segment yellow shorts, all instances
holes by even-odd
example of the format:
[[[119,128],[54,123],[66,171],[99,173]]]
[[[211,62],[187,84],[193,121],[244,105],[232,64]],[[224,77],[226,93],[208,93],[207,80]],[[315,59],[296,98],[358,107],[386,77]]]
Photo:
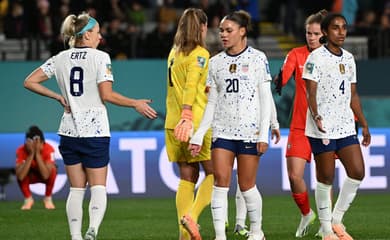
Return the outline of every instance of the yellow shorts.
[[[184,143],[179,141],[175,138],[173,129],[165,129],[165,141],[168,158],[170,162],[189,162],[187,163],[198,162],[208,160],[210,160],[211,156],[211,129],[205,134],[202,147],[200,154],[196,157],[192,157],[188,148],[189,143]]]

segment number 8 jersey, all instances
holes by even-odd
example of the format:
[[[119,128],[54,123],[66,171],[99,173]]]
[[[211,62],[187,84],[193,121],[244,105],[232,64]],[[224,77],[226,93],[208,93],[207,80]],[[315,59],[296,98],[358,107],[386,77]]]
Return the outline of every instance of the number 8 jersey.
[[[67,50],[63,51],[47,60],[41,67],[43,71],[49,78],[55,75],[57,82],[62,94],[69,104],[71,111],[70,113],[64,112],[58,132],[59,135],[74,137],[110,137],[109,124],[106,107],[100,97],[98,84],[105,81],[113,81],[110,58],[108,54],[100,50],[89,48],[72,48]]]

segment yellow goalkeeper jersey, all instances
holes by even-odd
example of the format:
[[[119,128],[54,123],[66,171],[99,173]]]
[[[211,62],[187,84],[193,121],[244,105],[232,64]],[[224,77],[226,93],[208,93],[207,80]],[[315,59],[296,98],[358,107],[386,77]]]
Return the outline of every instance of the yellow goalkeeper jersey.
[[[168,70],[167,83],[166,114],[165,129],[174,129],[181,117],[182,105],[188,105],[192,106],[194,130],[196,130],[198,127],[202,118],[205,107],[207,103],[206,82],[208,71],[209,53],[205,48],[198,46],[187,56],[185,56],[181,53],[176,52],[175,48],[172,48],[169,55],[167,64]]]

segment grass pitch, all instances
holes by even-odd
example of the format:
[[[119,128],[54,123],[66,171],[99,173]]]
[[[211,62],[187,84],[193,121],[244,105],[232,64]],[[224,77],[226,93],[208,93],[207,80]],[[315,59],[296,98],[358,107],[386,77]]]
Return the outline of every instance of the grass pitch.
[[[175,204],[174,199],[117,199],[109,198],[108,205],[104,221],[99,230],[99,240],[178,240]],[[45,210],[41,201],[35,196],[35,205],[31,211],[19,211],[22,201],[0,201],[0,239],[15,240],[27,239],[32,240],[38,240],[70,239],[65,212],[65,200],[55,200],[57,209],[52,211]],[[357,240],[390,240],[390,194],[377,194],[359,193],[347,214],[344,222],[352,236]],[[299,212],[289,195],[281,196],[263,196],[263,228],[268,240],[284,240],[295,239],[294,234],[300,219]],[[204,240],[214,240],[214,234],[211,217],[210,208],[206,208],[199,220],[201,227],[201,233]],[[230,226],[228,230],[228,240],[239,239],[232,234],[234,222],[234,201],[232,197],[229,202],[229,215]],[[308,236],[302,239],[315,239],[314,235],[319,227],[318,219],[313,225]],[[83,227],[84,233],[87,227],[87,202],[85,202],[84,221]],[[315,201],[311,198],[312,207]]]

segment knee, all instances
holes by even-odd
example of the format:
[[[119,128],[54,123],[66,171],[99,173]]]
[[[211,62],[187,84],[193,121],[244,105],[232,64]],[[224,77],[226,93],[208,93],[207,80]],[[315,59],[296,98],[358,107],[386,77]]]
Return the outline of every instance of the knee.
[[[288,172],[289,181],[291,185],[293,185],[297,183],[303,179],[303,177],[298,174],[297,174],[294,172]]]
[[[230,185],[230,178],[227,177],[227,176],[216,174],[214,174],[214,180],[215,186],[222,187],[229,187]]]
[[[347,174],[349,178],[350,178],[361,181],[364,179],[365,175],[364,171],[357,171],[353,172],[349,174]]]

